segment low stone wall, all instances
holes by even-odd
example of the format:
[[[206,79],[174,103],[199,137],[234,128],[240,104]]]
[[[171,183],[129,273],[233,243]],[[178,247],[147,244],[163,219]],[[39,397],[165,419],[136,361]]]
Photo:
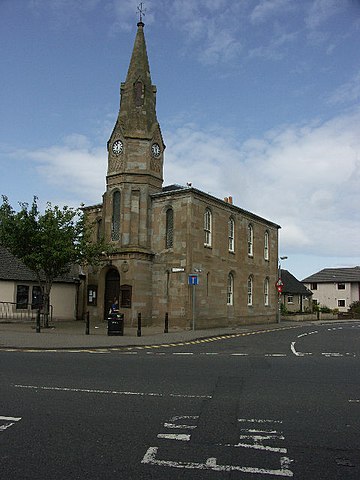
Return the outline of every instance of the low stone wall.
[[[306,321],[327,320],[338,320],[338,314],[327,313],[323,313],[319,312],[317,315],[317,313],[307,314],[296,314],[282,315],[281,319],[285,321],[293,321],[295,322],[300,321]]]

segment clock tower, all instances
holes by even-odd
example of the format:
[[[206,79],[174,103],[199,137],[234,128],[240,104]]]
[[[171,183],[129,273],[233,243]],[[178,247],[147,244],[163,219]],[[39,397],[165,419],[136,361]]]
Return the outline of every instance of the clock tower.
[[[108,167],[106,181],[106,191],[104,196],[105,216],[105,239],[112,242],[116,248],[128,250],[134,249],[149,253],[151,244],[148,215],[151,201],[150,194],[161,192],[163,180],[163,160],[165,147],[156,114],[156,87],[152,84],[144,34],[144,24],[141,20],[137,25],[137,31],[127,76],[125,82],[121,83],[120,92],[120,110],[113,130],[107,143],[108,157]]]

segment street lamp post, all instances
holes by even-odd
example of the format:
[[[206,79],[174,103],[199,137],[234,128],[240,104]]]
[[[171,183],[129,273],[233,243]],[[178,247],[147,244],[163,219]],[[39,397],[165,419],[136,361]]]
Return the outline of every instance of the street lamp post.
[[[285,256],[281,256],[278,260],[278,279],[277,283],[278,295],[278,323],[281,323],[281,302],[282,288],[283,282],[282,284],[281,273],[281,260],[285,260],[289,257]]]

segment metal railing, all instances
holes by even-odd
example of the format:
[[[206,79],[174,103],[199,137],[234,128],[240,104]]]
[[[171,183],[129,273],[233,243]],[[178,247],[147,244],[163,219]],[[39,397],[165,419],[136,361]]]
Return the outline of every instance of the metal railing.
[[[25,307],[17,308],[17,304],[13,302],[6,302],[0,301],[0,322],[28,322],[34,321],[35,323],[37,313],[39,309],[39,305],[35,305],[29,304]],[[53,321],[52,320],[53,314],[53,307],[54,306],[50,305],[49,310],[49,322]],[[44,324],[44,312],[40,306],[40,311],[41,323]]]

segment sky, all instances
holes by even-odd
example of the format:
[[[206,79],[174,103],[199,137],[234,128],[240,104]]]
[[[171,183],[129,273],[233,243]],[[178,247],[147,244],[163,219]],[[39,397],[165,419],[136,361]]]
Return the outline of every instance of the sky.
[[[194,187],[222,199],[232,195],[234,204],[280,225],[280,256],[288,256],[281,265],[300,280],[326,267],[352,267],[360,264],[360,0],[151,0],[144,2],[145,34],[153,84],[157,85],[157,114],[166,146],[164,184],[191,182]],[[125,81],[136,32],[138,0],[0,0],[0,193],[7,196],[14,207],[20,202],[31,202],[35,194],[41,204],[78,206],[101,203],[107,167],[106,145],[118,115],[120,82]]]

